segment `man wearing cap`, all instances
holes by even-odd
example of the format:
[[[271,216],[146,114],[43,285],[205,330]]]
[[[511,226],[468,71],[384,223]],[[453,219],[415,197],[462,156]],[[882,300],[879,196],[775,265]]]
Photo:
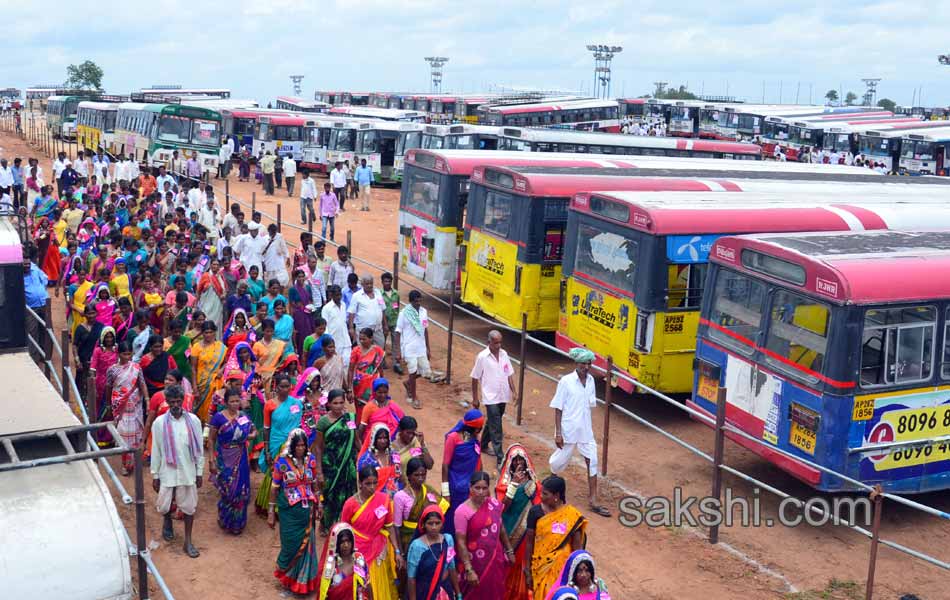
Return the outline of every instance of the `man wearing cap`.
[[[264,236],[260,235],[261,225],[255,221],[251,221],[248,225],[248,234],[245,238],[243,235],[237,240],[234,248],[240,257],[240,262],[250,271],[251,267],[256,266],[259,272],[263,272],[263,254],[268,241]]]
[[[597,503],[597,447],[593,432],[591,418],[591,410],[596,404],[596,393],[593,378],[589,373],[591,364],[594,359],[594,352],[582,347],[575,347],[568,353],[575,362],[575,370],[560,379],[550,407],[555,409],[555,441],[557,449],[549,458],[552,473],[559,474],[566,468],[575,448],[583,457],[588,470],[589,500],[591,510],[598,515],[610,517],[611,513],[607,508]]]

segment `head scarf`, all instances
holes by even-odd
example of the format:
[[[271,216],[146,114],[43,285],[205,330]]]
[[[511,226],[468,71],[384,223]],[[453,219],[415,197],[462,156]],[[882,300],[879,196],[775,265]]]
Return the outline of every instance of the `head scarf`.
[[[417,528],[421,534],[424,530],[424,525],[428,516],[432,514],[438,514],[444,522],[444,512],[438,504],[430,504],[424,508],[418,520]]]
[[[300,375],[297,385],[292,394],[294,397],[303,398],[305,392],[315,378],[318,378],[320,374],[319,370],[314,367],[309,367]],[[325,398],[321,398],[321,404],[325,404]]]
[[[353,572],[354,582],[358,588],[364,588],[367,577],[367,569],[363,555],[356,550],[355,542],[356,538],[355,533],[349,523],[341,522],[332,527],[320,559],[320,585],[319,598],[325,598],[336,574],[337,563],[339,559],[338,539],[341,533],[348,530],[352,537],[354,545],[353,550]]]
[[[225,376],[225,381],[227,381],[235,379],[239,380],[243,383],[246,376],[244,372],[237,368],[226,369]]]
[[[465,413],[462,420],[458,421],[456,425],[446,434],[446,438],[451,433],[460,431],[465,426],[467,426],[477,430],[482,428],[485,423],[485,416],[477,409],[471,409]]]
[[[391,387],[389,382],[386,378],[382,377],[377,377],[379,378],[375,379],[372,385],[372,390],[374,395],[378,388],[385,385],[388,389]]]
[[[589,349],[582,347],[574,347],[569,352],[569,357],[577,363],[592,363],[595,358],[595,354]]]
[[[257,359],[249,343],[243,341],[236,344],[225,365],[225,371],[229,372],[233,370],[238,370],[244,373],[244,382],[242,386],[245,392],[251,386],[256,369],[256,365]],[[240,365],[239,353],[242,348],[247,349],[251,361],[250,365],[244,366]]]
[[[290,366],[296,364],[298,373],[300,372],[300,364],[298,356],[294,353],[289,353],[284,359],[277,368],[275,372],[278,373],[287,370]]]
[[[511,471],[513,460],[517,457],[522,457],[525,461],[528,480],[523,485],[525,486],[524,490],[532,504],[537,504],[540,500],[540,486],[533,463],[524,447],[521,444],[515,443],[510,445],[506,452],[502,467],[499,473],[499,478],[496,488],[496,495],[499,500],[503,500],[507,491],[512,478]]]
[[[103,345],[103,341],[108,333],[111,333],[115,338],[116,334],[115,329],[111,326],[105,326],[101,331],[99,338],[99,344],[101,348]]]
[[[234,333],[235,327],[235,317],[239,314],[243,315],[245,322],[245,330],[248,331],[248,344],[253,343],[256,339],[256,334],[251,326],[247,313],[243,308],[236,308],[233,312],[223,332],[222,339],[226,340]]]
[[[562,568],[561,573],[557,581],[557,585],[568,587],[572,590],[574,575],[577,568],[581,563],[586,561],[590,563],[592,567],[595,567],[595,562],[591,554],[585,550],[577,550],[570,555]]]
[[[390,450],[392,453],[392,437],[389,431],[388,425],[384,422],[377,422],[371,426],[370,430],[366,433],[358,456],[361,457],[372,448],[374,448],[375,439],[380,430],[385,430],[390,442]]]
[[[308,440],[308,437],[306,431],[298,427],[291,431],[282,445],[280,452],[280,456],[291,458],[292,454],[291,441],[296,434],[302,435],[305,440]],[[308,454],[309,452],[309,441],[308,442]]]
[[[577,592],[573,587],[567,586],[562,586],[553,590],[547,600],[578,600]]]

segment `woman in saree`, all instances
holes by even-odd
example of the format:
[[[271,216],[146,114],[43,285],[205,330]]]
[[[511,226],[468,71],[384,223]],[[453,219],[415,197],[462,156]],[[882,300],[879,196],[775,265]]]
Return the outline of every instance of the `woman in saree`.
[[[323,341],[327,339],[333,339],[332,336],[326,333],[327,322],[321,317],[317,316],[313,318],[314,328],[312,333],[304,338],[302,349],[302,358],[305,358],[305,365],[310,366],[322,367],[324,361],[319,360],[324,357],[324,350]]]
[[[455,510],[454,524],[457,554],[464,568],[464,575],[460,586],[465,600],[497,600],[505,595],[506,572],[514,554],[502,523],[503,504],[491,494],[489,475],[479,470],[470,477],[469,498]]]
[[[243,342],[249,345],[253,345],[257,338],[253,329],[250,325],[246,311],[242,308],[236,308],[232,314],[223,332],[222,340],[226,345],[230,354],[238,343]]]
[[[52,228],[49,218],[45,216],[38,219],[33,238],[35,244],[38,252],[37,257],[41,260],[40,265],[41,269],[47,276],[51,284],[55,284],[59,280],[60,274],[60,262],[59,242]]]
[[[170,335],[165,341],[165,350],[174,360],[184,377],[190,381],[192,377],[190,354],[191,339],[183,335],[185,325],[177,320],[170,323],[169,327],[170,331]]]
[[[376,470],[378,483],[377,491],[386,493],[391,499],[398,489],[398,482],[402,474],[399,454],[392,449],[390,436],[388,428],[384,423],[378,423],[371,427],[364,439],[359,455],[359,459],[357,463],[357,469],[360,470],[367,466],[371,466]]]
[[[157,273],[145,275],[140,286],[133,291],[133,297],[135,305],[150,312],[150,318],[149,323],[153,330],[158,332],[162,331],[164,307],[164,300],[163,296],[160,292],[160,275]]]
[[[255,462],[263,447],[261,443],[263,428],[263,419],[265,399],[260,387],[262,381],[256,371],[257,359],[250,345],[246,342],[238,342],[230,353],[225,366],[225,372],[240,371],[243,375],[242,388],[247,395],[246,399],[248,407],[247,411],[257,431],[257,436],[251,441],[251,457]]]
[[[222,327],[224,320],[224,302],[227,290],[226,283],[222,274],[220,261],[214,256],[210,261],[210,270],[203,273],[197,284],[198,308],[204,312],[208,321],[214,323],[218,327]]]
[[[402,417],[399,421],[396,433],[392,441],[393,449],[400,454],[402,465],[407,465],[412,458],[419,458],[427,470],[432,469],[434,465],[434,461],[427,447],[424,434],[418,430],[418,424],[415,418],[407,415]],[[405,486],[405,478],[410,475],[404,470],[403,480],[400,485],[400,489]]]
[[[397,571],[402,571],[404,564],[403,554],[399,544],[399,539],[393,523],[392,501],[386,494],[376,491],[378,481],[376,471],[372,466],[368,465],[358,471],[359,483],[357,493],[345,502],[341,516],[341,521],[350,524],[354,531],[357,550],[364,556],[368,567],[369,580],[374,600],[397,600],[398,594],[395,583]]]
[[[528,588],[532,590],[534,598],[546,598],[551,589],[557,587],[557,580],[564,565],[573,551],[583,549],[586,544],[586,534],[587,522],[584,516],[574,507],[566,503],[566,484],[563,478],[556,475],[551,475],[541,482],[541,502],[530,509],[526,525],[525,544],[526,559],[531,563],[525,567],[526,581]]]
[[[418,521],[418,537],[408,546],[407,557],[407,578],[408,600],[446,600],[462,598],[455,558],[455,544],[452,536],[442,532],[444,518],[441,509],[436,505],[429,505],[422,511]]]
[[[122,298],[126,298],[132,301],[132,295],[133,279],[127,270],[127,265],[125,259],[120,257],[115,260],[114,270],[109,281],[109,287],[113,297],[117,299]]]
[[[82,223],[77,232],[77,240],[79,247],[80,253],[86,253],[92,248],[96,246],[99,232],[94,219],[87,217]]]
[[[209,466],[209,471],[214,479],[214,484],[220,495],[218,503],[218,526],[235,535],[242,532],[247,522],[247,508],[250,497],[250,478],[248,442],[256,433],[253,422],[240,409],[242,400],[240,391],[229,390],[225,397],[226,409],[215,414],[210,423],[209,446],[212,450]]]
[[[149,398],[159,392],[164,390],[166,375],[170,370],[178,368],[177,362],[164,348],[164,341],[161,336],[152,334],[148,339],[146,346],[148,350],[139,361],[146,385]]]
[[[293,429],[287,438],[279,457],[273,462],[268,508],[268,525],[273,528],[279,511],[280,552],[277,557],[274,575],[286,589],[297,594],[309,594],[318,589],[320,576],[316,545],[317,541],[315,527],[316,516],[319,511],[318,468],[315,458],[309,451],[305,432],[300,429]]]
[[[556,592],[560,589],[569,588],[575,593],[578,600],[612,600],[602,580],[596,578],[594,559],[586,550],[576,550],[568,558],[556,583],[557,589],[553,589],[551,593],[545,600],[557,600]]]
[[[299,360],[296,354],[291,353],[284,356],[276,368],[276,373],[282,373],[287,375],[290,379],[293,387],[296,388],[300,371],[299,364]]]
[[[471,409],[465,413],[463,417],[446,435],[443,456],[441,494],[443,498],[449,498],[450,507],[446,512],[446,521],[444,527],[447,533],[455,534],[454,527],[454,512],[469,496],[470,481],[473,474],[481,469],[481,452],[479,440],[479,433],[484,426],[485,417],[478,409]]]
[[[405,415],[404,411],[391,398],[389,394],[389,383],[387,379],[380,377],[374,380],[372,401],[364,407],[361,414],[359,435],[362,436],[368,428],[372,428],[377,424],[384,424],[388,428],[391,439],[395,434],[400,421]]]
[[[540,503],[541,488],[533,464],[524,447],[519,444],[512,444],[507,450],[495,490],[497,499],[503,503],[504,508],[502,516],[503,526],[514,551],[513,566],[507,571],[504,600],[520,600],[527,597],[528,593],[524,570],[527,565],[525,537],[528,512],[534,506]]]
[[[95,372],[96,408],[95,412],[98,416],[98,422],[112,420],[111,411],[111,403],[106,395],[106,383],[108,370],[118,362],[115,329],[110,326],[101,328],[99,342],[92,355],[90,366]]]
[[[93,287],[93,283],[87,279],[87,275],[86,271],[81,264],[81,260],[77,255],[73,261],[75,268],[66,271],[72,271],[75,277],[75,281],[68,283],[65,291],[65,295],[69,310],[67,320],[71,334],[75,335],[75,329],[83,320],[83,316],[89,295]]]
[[[119,361],[110,368],[106,375],[106,395],[110,400],[117,430],[129,448],[134,451],[140,447],[144,439],[144,421],[143,400],[146,396],[146,388],[140,365],[132,361],[132,350],[130,342],[122,342],[118,348]],[[122,475],[129,475],[133,468],[133,452],[124,452],[122,456]]]
[[[324,535],[339,519],[345,501],[356,492],[357,485],[356,468],[353,458],[357,453],[356,423],[354,415],[346,410],[345,395],[342,389],[334,389],[329,392],[327,403],[328,412],[320,418],[317,424],[313,452],[322,468],[320,479],[323,489],[324,509],[321,521],[321,531]]]
[[[275,325],[273,320],[265,318],[262,324],[262,338],[253,344],[253,352],[257,358],[257,373],[261,376],[262,384],[262,389],[267,395],[271,388],[272,380],[283,356],[286,346],[285,342],[274,337]]]
[[[295,352],[293,343],[294,325],[294,320],[286,311],[286,301],[279,299],[273,303],[274,318],[274,337],[279,340],[285,343],[284,357],[291,353]]]
[[[424,509],[432,505],[438,505],[443,512],[448,508],[448,501],[438,496],[437,491],[424,484],[428,471],[423,461],[419,458],[410,458],[406,464],[405,471],[408,484],[396,493],[393,500],[394,514],[394,523],[400,534],[400,547],[407,548],[412,540],[416,536]]]
[[[227,408],[226,399],[230,392],[234,392],[240,395],[242,399],[242,408],[244,405],[244,392],[242,387],[245,377],[244,373],[238,369],[228,368],[227,363],[223,369],[223,375],[221,379],[224,383],[224,387],[215,391],[212,396],[212,406],[210,412],[212,416],[226,409]]]
[[[373,329],[365,328],[359,331],[359,343],[352,348],[349,364],[348,381],[352,382],[352,391],[356,406],[357,417],[361,416],[362,408],[370,399],[375,379],[380,376],[380,369],[385,356],[384,350],[373,343]]]
[[[292,393],[295,397],[300,398],[304,405],[304,412],[301,427],[308,433],[308,441],[312,448],[316,435],[316,426],[319,419],[326,411],[325,404],[327,399],[321,397],[319,371],[313,368],[307,368],[299,377]]]
[[[191,367],[194,374],[194,384],[196,398],[194,412],[203,423],[207,423],[209,418],[212,403],[211,398],[214,392],[221,387],[221,369],[226,357],[226,348],[224,344],[216,339],[216,325],[210,321],[206,321],[202,326],[200,339],[194,342],[191,348]]]
[[[284,375],[278,375],[274,378],[276,392],[275,396],[267,401],[264,408],[263,427],[263,438],[264,450],[258,460],[259,470],[265,474],[258,492],[256,500],[258,513],[266,514],[267,505],[270,492],[271,480],[271,470],[275,459],[280,453],[282,445],[292,431],[300,428],[303,406],[300,400],[290,395],[292,387],[289,379]]]
[[[324,356],[316,362],[324,361],[320,366],[314,365],[320,370],[321,382],[321,391],[326,394],[333,389],[342,389],[345,393],[348,388],[344,378],[346,369],[341,356],[336,351],[335,342],[332,337],[327,337],[321,342],[324,350]]]
[[[329,537],[324,547],[320,562],[320,584],[317,600],[364,600],[369,597],[366,561],[360,552],[355,551],[355,537],[352,528],[346,523],[337,523],[329,533]]]
[[[312,290],[308,282],[304,271],[300,269],[294,269],[293,273],[294,281],[288,292],[292,318],[294,323],[294,348],[303,349],[303,340],[314,331],[314,315],[308,307],[312,306]]]
[[[58,205],[58,201],[50,195],[51,190],[47,190],[42,179],[38,176],[36,167],[31,167],[26,181],[27,201],[27,207],[34,207],[37,198],[41,198],[40,205],[36,208],[35,217],[50,216]]]

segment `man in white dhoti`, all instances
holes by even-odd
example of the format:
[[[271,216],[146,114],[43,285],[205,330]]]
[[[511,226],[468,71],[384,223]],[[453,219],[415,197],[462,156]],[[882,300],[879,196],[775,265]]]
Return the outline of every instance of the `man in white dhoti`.
[[[594,353],[585,348],[578,347],[571,350],[569,354],[575,362],[575,370],[561,378],[550,407],[555,409],[555,442],[558,448],[551,456],[549,460],[552,473],[558,474],[566,468],[575,449],[583,456],[588,470],[589,496],[590,509],[596,514],[607,517],[611,516],[610,510],[597,503],[597,474],[598,470],[597,447],[593,432],[591,420],[591,410],[596,404],[596,393],[593,377],[589,374],[590,366],[594,359]]]

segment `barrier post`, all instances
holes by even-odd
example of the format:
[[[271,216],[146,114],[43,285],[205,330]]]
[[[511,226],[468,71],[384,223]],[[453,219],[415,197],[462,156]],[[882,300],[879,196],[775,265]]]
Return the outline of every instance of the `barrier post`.
[[[52,364],[52,348],[53,342],[51,334],[52,330],[49,323],[42,323],[40,338],[49,338],[43,348],[44,360],[44,374],[48,380],[52,381],[52,370],[50,365]],[[49,320],[49,318],[44,314],[42,316]]]
[[[313,224],[314,218],[313,220],[314,215],[309,212],[307,214],[307,226],[308,232],[312,234],[313,232]]]
[[[454,332],[455,301],[456,295],[455,286],[453,285],[450,292],[449,311],[447,349],[446,376],[445,381],[447,385],[451,385],[452,363],[452,355]],[[349,238],[349,230],[348,235]]]
[[[70,364],[70,358],[69,335],[68,330],[64,328],[61,332],[61,341],[62,355],[61,366],[62,396],[64,402],[68,404],[70,401],[70,387],[68,383],[67,375]],[[81,399],[77,398],[77,402]]]
[[[346,245],[349,252],[349,256],[352,257],[354,254],[352,243],[352,232],[348,229],[346,232]]]
[[[712,498],[719,499],[721,495],[723,454],[724,452],[724,432],[727,389],[719,386],[717,396],[717,408],[715,432],[714,459],[713,467],[714,467],[711,496]],[[710,529],[709,536],[709,543],[718,545],[719,529],[718,524],[714,524]]]
[[[398,251],[393,253],[393,267],[392,271],[393,279],[393,288],[398,291],[399,281],[399,255]]]
[[[880,485],[876,485],[870,495],[870,497],[873,502],[873,515],[871,543],[869,559],[869,564],[866,585],[866,592],[865,596],[866,600],[872,600],[874,580],[875,576],[877,549],[879,545],[879,531],[882,514],[883,504],[883,491]]]
[[[85,403],[88,415],[92,423],[99,421],[99,411],[98,400],[96,396],[95,381],[95,376],[96,372],[94,368],[90,368],[86,375],[85,388]]]
[[[256,212],[256,191],[252,191],[252,200],[251,204],[252,212],[251,218],[253,218],[253,213]]]
[[[144,553],[148,551],[145,528],[145,509],[143,467],[142,450],[137,448],[134,452],[135,484],[135,501],[137,562],[139,598],[145,600],[149,598],[147,565],[144,558]]]
[[[516,424],[520,426],[522,423],[524,400],[524,382],[527,365],[527,355],[526,351],[527,343],[527,312],[522,312],[522,324],[520,336],[520,342],[519,357],[520,363],[518,385],[518,401],[516,415]]]
[[[612,391],[613,387],[612,382],[613,369],[614,365],[612,356],[607,356],[607,365],[605,381],[605,397],[603,439],[603,454],[601,468],[601,476],[606,477],[607,473],[610,426],[610,422],[612,402]]]
[[[229,183],[229,179],[225,179],[225,193],[226,209],[226,213],[227,211],[227,207],[230,203]]]
[[[276,219],[277,231],[280,233],[282,229],[282,206],[278,202],[276,209]]]

